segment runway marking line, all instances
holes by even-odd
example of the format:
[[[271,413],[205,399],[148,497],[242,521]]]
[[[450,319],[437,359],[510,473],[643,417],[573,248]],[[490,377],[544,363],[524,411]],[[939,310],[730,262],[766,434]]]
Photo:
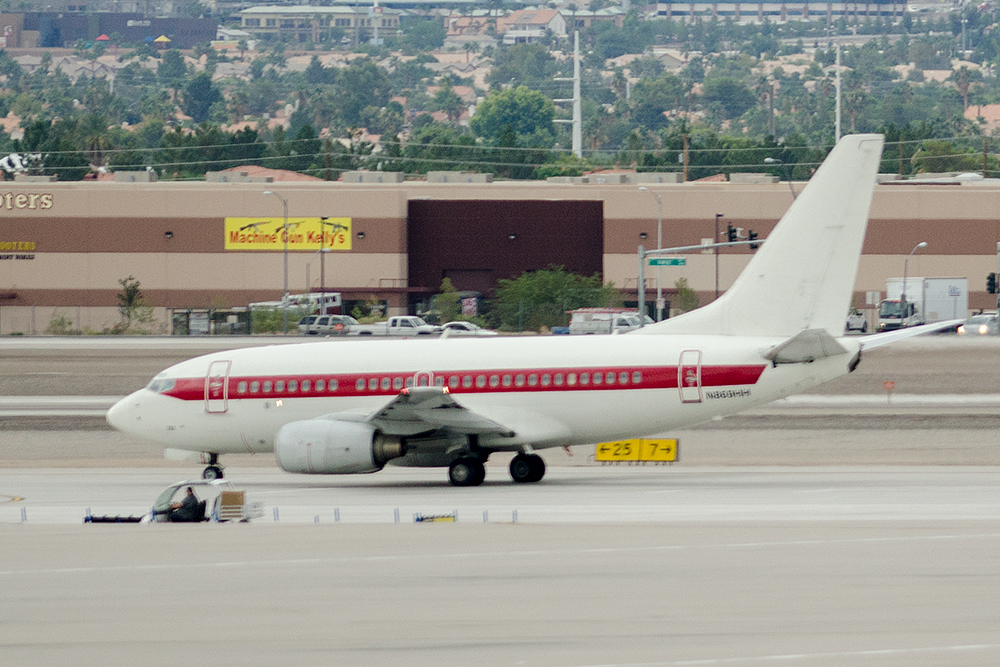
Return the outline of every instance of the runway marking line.
[[[815,653],[785,654],[692,660],[630,663],[615,663],[581,666],[579,667],[692,667],[706,665],[733,665],[772,662],[781,662],[810,660],[823,660],[831,658],[843,658],[873,656],[887,656],[916,655],[934,653],[979,651],[1000,649],[1000,644],[980,644],[976,645],[963,645],[864,650]]]
[[[320,565],[406,561],[424,560],[526,557],[601,554],[619,554],[678,551],[714,548],[732,549],[771,546],[801,546],[900,542],[973,539],[1000,539],[1000,533],[980,534],[843,539],[831,540],[800,540],[788,541],[656,546],[644,547],[613,547],[578,549],[534,550],[440,553],[367,556],[353,556],[252,561],[248,560],[201,563],[166,563],[160,564],[58,568],[18,570],[0,570],[0,576],[49,575],[133,571],[164,571],[197,568],[221,568]]]

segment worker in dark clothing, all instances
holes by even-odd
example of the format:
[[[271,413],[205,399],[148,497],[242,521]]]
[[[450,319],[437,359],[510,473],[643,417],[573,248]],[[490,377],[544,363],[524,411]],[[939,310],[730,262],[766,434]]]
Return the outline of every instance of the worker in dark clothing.
[[[192,488],[187,486],[186,494],[182,501],[173,503],[169,506],[173,510],[168,516],[169,522],[196,522],[199,518],[197,516],[199,505],[199,501]]]

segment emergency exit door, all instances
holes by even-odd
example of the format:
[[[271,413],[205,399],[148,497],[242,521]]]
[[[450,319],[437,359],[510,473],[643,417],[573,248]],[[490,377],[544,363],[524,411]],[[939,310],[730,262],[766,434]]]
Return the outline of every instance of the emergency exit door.
[[[678,386],[682,403],[702,403],[701,372],[701,352],[696,350],[688,350],[681,353],[678,368]]]
[[[221,361],[213,361],[210,366],[205,381],[205,400],[207,413],[226,413],[228,408],[228,378],[231,361],[225,360]]]

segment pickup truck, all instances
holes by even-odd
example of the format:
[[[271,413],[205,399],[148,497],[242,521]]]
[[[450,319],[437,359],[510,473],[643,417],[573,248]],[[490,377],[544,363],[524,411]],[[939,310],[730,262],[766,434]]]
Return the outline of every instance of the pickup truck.
[[[415,316],[392,316],[387,321],[366,325],[351,325],[347,335],[352,336],[428,336],[438,334],[439,330],[435,327],[426,323],[423,319]]]

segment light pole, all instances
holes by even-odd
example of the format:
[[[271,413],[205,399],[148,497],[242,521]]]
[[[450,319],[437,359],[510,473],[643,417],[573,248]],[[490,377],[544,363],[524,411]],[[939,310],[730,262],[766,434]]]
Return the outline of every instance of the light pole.
[[[283,279],[283,297],[282,301],[283,321],[283,330],[286,335],[288,331],[288,318],[287,311],[289,295],[288,280],[288,231],[289,227],[288,218],[288,206],[287,201],[283,196],[276,192],[268,190],[263,192],[264,196],[272,195],[277,197],[281,200],[283,207],[283,224],[280,228],[283,233],[284,246]]]
[[[332,232],[339,230],[347,231],[348,229],[345,225],[329,222],[327,217],[323,216],[320,221],[321,225],[321,245],[320,249],[321,267],[320,287],[323,310],[322,314],[326,315],[325,286],[325,253],[329,250],[325,248],[325,227],[330,227]]]
[[[928,244],[925,242],[921,242],[914,246],[907,257],[904,261],[903,286],[901,300],[903,308],[903,320],[905,321],[909,315],[908,310],[908,306],[906,297],[907,277],[908,262],[910,257],[919,249],[926,248]]]
[[[783,161],[776,158],[768,157],[764,159],[764,164],[776,164],[781,165],[786,176],[793,199],[793,201],[798,197],[792,185],[791,172],[787,164]]]
[[[719,257],[718,248],[717,245],[714,249],[715,261],[715,299],[719,299]],[[715,213],[715,232],[714,243],[719,243],[720,231],[720,220],[723,216],[723,213]]]
[[[658,194],[650,190],[646,186],[642,186],[637,189],[651,193],[656,199],[658,207],[657,236],[657,250],[662,249],[663,245],[662,240],[662,199]],[[656,304],[657,322],[662,321],[664,303],[662,294],[661,273],[661,267],[657,264],[657,300]],[[640,319],[645,316],[645,313],[640,313]]]

